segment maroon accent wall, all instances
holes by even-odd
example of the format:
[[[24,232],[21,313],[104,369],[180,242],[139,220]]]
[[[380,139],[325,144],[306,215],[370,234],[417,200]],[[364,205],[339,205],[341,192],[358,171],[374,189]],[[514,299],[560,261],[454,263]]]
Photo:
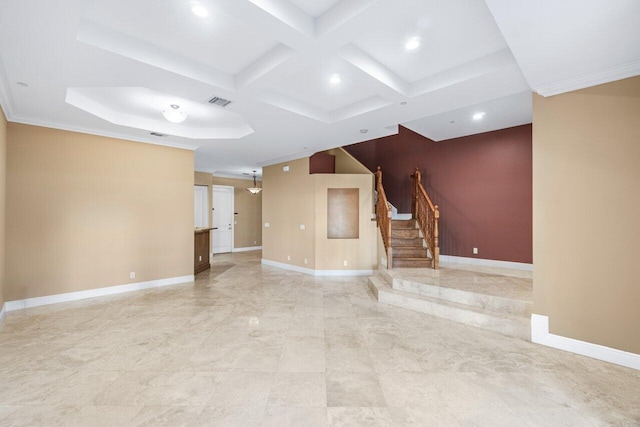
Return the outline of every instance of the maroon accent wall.
[[[309,174],[324,173],[335,173],[335,156],[330,154],[319,152],[321,153],[316,153],[309,158]]]
[[[382,168],[384,185],[389,201],[402,213],[411,213],[411,175],[418,166],[423,176],[422,182],[434,203],[438,205],[441,213],[440,230],[441,254],[458,256],[528,263],[532,263],[532,129],[531,124],[444,141],[437,143],[403,127],[399,127],[399,134],[344,147],[352,155],[373,172],[378,165]],[[472,253],[473,246],[479,249],[478,256]]]

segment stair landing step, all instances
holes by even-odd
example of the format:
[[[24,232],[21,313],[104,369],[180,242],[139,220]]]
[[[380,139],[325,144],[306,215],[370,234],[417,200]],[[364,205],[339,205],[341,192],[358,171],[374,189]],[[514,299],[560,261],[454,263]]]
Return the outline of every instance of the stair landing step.
[[[419,295],[393,289],[380,274],[369,277],[368,285],[379,302],[447,319],[468,325],[523,339],[530,340],[530,317],[505,313],[500,313],[485,309],[436,298]]]
[[[489,310],[495,312],[525,316],[530,317],[532,310],[532,302],[515,298],[503,297],[480,292],[476,292],[439,285],[439,277],[427,278],[426,276],[421,282],[403,279],[399,279],[393,276],[398,272],[391,272],[385,270],[380,273],[386,282],[395,290],[406,292],[421,296],[430,297],[463,304]]]

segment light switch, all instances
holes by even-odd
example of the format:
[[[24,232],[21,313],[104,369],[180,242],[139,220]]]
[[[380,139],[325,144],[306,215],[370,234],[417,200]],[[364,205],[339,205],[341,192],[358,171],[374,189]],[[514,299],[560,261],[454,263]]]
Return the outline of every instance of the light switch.
[[[270,223],[266,222],[268,223],[265,223],[264,227],[265,225],[265,228],[269,228],[270,227]]]
[[[305,228],[306,228],[304,224],[302,224],[299,226],[300,230],[305,230]]]
[[[282,170],[284,171],[282,172],[289,172],[289,165],[285,165],[287,166],[283,166]]]

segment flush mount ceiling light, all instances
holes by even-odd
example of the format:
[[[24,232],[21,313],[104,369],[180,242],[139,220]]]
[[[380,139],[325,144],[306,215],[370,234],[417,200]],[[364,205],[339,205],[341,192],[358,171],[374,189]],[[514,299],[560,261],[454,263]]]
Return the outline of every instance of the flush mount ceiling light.
[[[475,113],[472,117],[474,121],[475,120],[477,121],[483,119],[486,113],[484,112],[477,112],[479,113]]]
[[[208,10],[206,9],[204,5],[197,1],[192,1],[191,4],[191,10],[193,14],[199,17],[204,17],[208,16]]]
[[[246,190],[250,192],[254,195],[258,194],[261,190],[262,189],[258,187],[256,181],[256,172],[254,169],[253,174],[253,187],[246,188],[248,189]]]
[[[333,74],[330,78],[329,80],[331,84],[338,84],[341,82],[341,78],[340,75],[336,74]]]
[[[162,113],[165,119],[173,123],[180,123],[184,121],[188,116],[181,110],[179,105],[175,104],[171,104],[169,108],[162,111]]]
[[[405,49],[408,50],[413,50],[417,49],[420,45],[420,38],[418,37],[411,37],[405,44]]]

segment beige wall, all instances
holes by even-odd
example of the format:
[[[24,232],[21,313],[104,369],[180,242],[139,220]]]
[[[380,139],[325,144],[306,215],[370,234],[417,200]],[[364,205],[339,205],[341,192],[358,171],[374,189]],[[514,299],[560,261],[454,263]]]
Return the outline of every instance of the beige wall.
[[[373,197],[371,176],[362,174],[358,175],[348,174],[314,174],[315,186],[316,223],[315,230],[315,269],[320,270],[372,270],[376,268],[377,243],[376,232],[376,222],[371,220],[371,209]],[[329,188],[359,188],[359,239],[327,239],[327,194]],[[348,266],[343,266],[346,259]]]
[[[376,268],[377,243],[375,222],[371,221],[372,187],[371,175],[331,174],[319,174],[309,175],[309,158],[304,158],[263,168],[263,223],[269,223],[270,227],[263,227],[263,259],[315,270],[370,270]],[[359,188],[360,218],[359,239],[327,239],[327,188]],[[291,170],[285,173],[282,169],[286,164]],[[343,260],[347,260],[348,265],[344,267]],[[299,225],[304,225],[305,229],[301,230]]]
[[[640,76],[616,82],[547,98],[534,96],[533,112],[534,254],[534,313],[549,316],[551,333],[640,354],[640,264],[637,259],[640,232]]]
[[[115,285],[193,275],[193,151],[184,150],[38,127],[10,123],[8,127],[7,166],[7,243],[5,297],[8,301]],[[136,272],[135,280],[129,278],[129,272]]]
[[[5,266],[5,244],[6,240],[5,231],[6,205],[6,158],[7,136],[7,122],[1,107],[0,110],[0,310],[4,303],[4,288]]]
[[[335,174],[367,174],[373,177],[372,172],[368,168],[363,165],[350,154],[341,148],[334,148],[326,152],[335,156]]]
[[[315,269],[315,186],[313,176],[309,174],[309,158],[305,158],[274,165],[263,168],[263,213],[262,217],[263,225],[263,258],[269,260],[311,269]],[[283,172],[282,168],[286,165],[290,166],[289,172]],[[271,227],[265,228],[264,223],[269,223]],[[300,225],[305,225],[305,230],[300,230]],[[307,258],[307,265],[303,262]]]
[[[258,246],[262,246],[262,232],[261,228],[262,216],[262,191],[255,196],[245,189],[253,186],[253,179],[249,180],[225,178],[213,176],[212,184],[217,185],[234,186],[234,214],[235,221],[234,230],[234,248],[242,248]],[[258,186],[263,185],[258,180]]]

